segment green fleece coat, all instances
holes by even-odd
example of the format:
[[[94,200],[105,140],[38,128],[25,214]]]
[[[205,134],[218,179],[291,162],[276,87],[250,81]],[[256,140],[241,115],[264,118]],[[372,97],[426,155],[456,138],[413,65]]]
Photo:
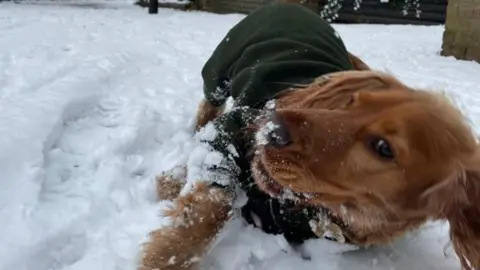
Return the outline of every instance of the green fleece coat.
[[[202,69],[202,75],[204,82],[204,94],[206,99],[215,106],[223,106],[229,96],[234,99],[234,110],[218,119],[214,123],[221,134],[213,144],[218,151],[225,152],[227,146],[232,143],[237,133],[252,121],[258,110],[262,109],[266,102],[274,98],[280,92],[297,84],[308,84],[318,77],[328,73],[353,69],[348,53],[342,40],[333,28],[316,13],[298,4],[277,3],[264,6],[247,16],[231,29],[217,47]]]
[[[341,39],[332,27],[317,14],[297,4],[269,4],[250,14],[232,28],[214,51],[202,70],[205,98],[215,106],[223,106],[230,95],[234,101],[234,109],[213,121],[218,134],[210,144],[227,157],[228,164],[213,167],[212,170],[222,170],[230,173],[247,193],[248,203],[241,209],[247,221],[252,222],[251,212],[262,219],[262,229],[269,233],[281,233],[291,242],[299,243],[314,236],[307,222],[318,213],[318,209],[305,209],[301,211],[292,211],[290,202],[279,202],[260,191],[252,182],[250,166],[253,136],[245,128],[262,109],[267,101],[274,99],[278,93],[294,85],[310,83],[316,78],[328,73],[353,69],[348,53]]]
[[[294,84],[311,82],[315,78],[324,74],[339,71],[353,69],[348,57],[348,53],[341,39],[332,27],[317,14],[300,5],[294,4],[270,4],[259,9],[246,17],[231,29],[215,50],[210,58],[206,63],[202,71],[205,87],[205,98],[217,107],[224,104],[229,95],[233,97],[236,106],[247,106],[257,108],[280,91]]]

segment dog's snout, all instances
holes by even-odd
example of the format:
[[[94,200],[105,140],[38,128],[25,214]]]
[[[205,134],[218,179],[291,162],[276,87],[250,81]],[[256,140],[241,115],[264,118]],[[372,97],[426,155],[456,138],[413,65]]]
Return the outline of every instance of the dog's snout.
[[[267,134],[267,138],[268,142],[267,145],[275,147],[280,147],[289,145],[292,141],[287,127],[285,123],[285,122],[281,116],[275,113],[273,113],[270,118],[270,122],[266,125],[270,125],[269,130]]]

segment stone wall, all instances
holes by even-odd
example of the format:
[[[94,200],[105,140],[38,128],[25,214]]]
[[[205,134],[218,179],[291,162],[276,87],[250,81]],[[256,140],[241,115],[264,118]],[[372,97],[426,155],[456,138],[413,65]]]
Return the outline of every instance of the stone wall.
[[[469,60],[475,60],[480,62],[480,0],[449,0],[447,11],[445,30],[443,35],[442,56],[453,56],[458,59]]]

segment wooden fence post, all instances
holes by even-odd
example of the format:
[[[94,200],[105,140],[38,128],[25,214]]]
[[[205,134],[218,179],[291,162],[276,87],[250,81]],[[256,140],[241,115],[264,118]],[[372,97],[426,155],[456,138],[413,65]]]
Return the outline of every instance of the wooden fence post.
[[[158,13],[159,5],[158,0],[149,0],[149,14],[156,14]]]
[[[469,60],[473,60],[480,62],[480,0],[449,0],[447,10],[447,15],[445,29],[443,36],[443,41],[441,55],[446,56],[453,56],[458,59]]]

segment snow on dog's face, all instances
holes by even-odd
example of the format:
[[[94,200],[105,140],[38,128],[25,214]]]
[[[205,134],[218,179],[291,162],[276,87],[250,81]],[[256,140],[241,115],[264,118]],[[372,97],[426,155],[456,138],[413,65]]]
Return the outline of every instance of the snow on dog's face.
[[[407,227],[409,222],[419,224],[431,217],[442,218],[446,209],[455,203],[439,196],[449,185],[452,192],[463,187],[453,184],[462,182],[457,175],[463,175],[477,152],[476,139],[461,115],[445,98],[425,91],[412,90],[389,75],[368,71],[352,71],[333,74],[304,88],[286,92],[277,100],[276,108],[262,123],[257,135],[257,150],[252,166],[256,182],[261,189],[273,196],[280,197],[292,197],[303,203],[324,206],[336,212],[354,232],[368,234],[394,221]],[[465,194],[466,190],[457,190],[458,194]]]
[[[471,154],[477,149],[475,139],[459,113],[439,96],[427,92],[410,89],[387,75],[364,71],[341,73],[302,89],[284,93],[277,101],[276,108],[267,116],[257,134],[257,154],[253,166],[257,182],[266,191],[275,196],[293,193],[310,202],[369,205],[382,207],[415,208],[415,202],[406,198],[405,194],[420,196],[427,189],[449,172],[452,160]]]

